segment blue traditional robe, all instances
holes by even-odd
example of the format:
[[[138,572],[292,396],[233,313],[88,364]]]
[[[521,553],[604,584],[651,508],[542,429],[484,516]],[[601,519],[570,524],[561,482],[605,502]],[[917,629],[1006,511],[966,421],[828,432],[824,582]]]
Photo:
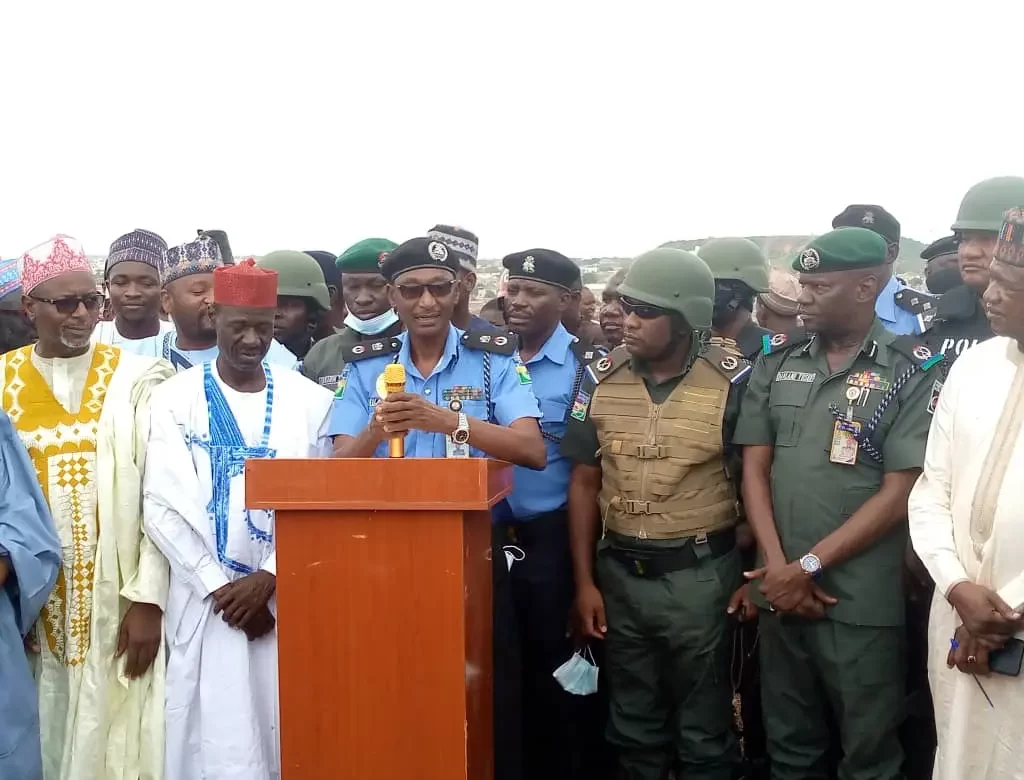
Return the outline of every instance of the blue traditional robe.
[[[0,411],[0,555],[9,569],[0,591],[0,777],[21,780],[39,780],[42,776],[38,705],[38,696],[24,648],[23,639],[37,618],[55,583],[60,565],[60,546],[49,510],[37,480],[36,472],[23,445],[6,414]]]

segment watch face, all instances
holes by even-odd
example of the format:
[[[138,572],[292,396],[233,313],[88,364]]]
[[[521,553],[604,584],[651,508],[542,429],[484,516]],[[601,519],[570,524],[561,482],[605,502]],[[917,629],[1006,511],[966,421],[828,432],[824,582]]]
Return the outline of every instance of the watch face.
[[[806,573],[813,574],[820,570],[820,562],[816,556],[808,555],[800,560],[801,567]]]
[[[452,436],[452,440],[457,444],[463,444],[468,442],[469,436],[469,430],[456,430]]]

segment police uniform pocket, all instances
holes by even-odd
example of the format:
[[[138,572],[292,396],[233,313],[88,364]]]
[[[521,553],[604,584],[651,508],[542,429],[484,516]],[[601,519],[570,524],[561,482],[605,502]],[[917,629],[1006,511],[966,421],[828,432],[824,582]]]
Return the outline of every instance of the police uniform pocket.
[[[803,414],[813,388],[813,383],[787,380],[773,382],[769,399],[770,414],[776,431],[775,446],[794,446],[798,443]]]

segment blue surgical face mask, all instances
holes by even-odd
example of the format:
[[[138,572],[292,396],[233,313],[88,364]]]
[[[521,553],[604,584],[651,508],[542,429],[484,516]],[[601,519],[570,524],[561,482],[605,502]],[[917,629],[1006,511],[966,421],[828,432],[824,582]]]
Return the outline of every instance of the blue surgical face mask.
[[[575,652],[572,657],[553,672],[553,676],[563,689],[574,695],[590,695],[598,691],[598,676],[599,670],[595,663],[589,648]]]
[[[349,311],[344,321],[344,325],[362,335],[368,336],[379,335],[394,325],[399,319],[397,313],[394,309],[388,309],[387,311],[370,319],[364,320],[358,318]]]

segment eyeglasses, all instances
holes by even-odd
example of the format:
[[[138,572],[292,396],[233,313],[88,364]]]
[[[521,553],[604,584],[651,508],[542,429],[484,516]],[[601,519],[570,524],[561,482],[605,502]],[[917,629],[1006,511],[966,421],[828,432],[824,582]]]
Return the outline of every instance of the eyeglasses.
[[[622,296],[619,300],[621,307],[626,315],[634,314],[641,319],[654,319],[663,316],[670,315],[669,311],[663,308],[647,304],[628,297]]]
[[[104,303],[105,299],[102,293],[95,292],[77,296],[70,296],[54,299],[28,295],[31,299],[54,306],[58,313],[64,316],[68,316],[76,312],[80,305],[84,305],[88,312],[95,312],[100,310]]]
[[[417,301],[422,297],[425,291],[429,291],[431,297],[436,299],[446,297],[452,293],[456,280],[448,280],[448,281],[425,284],[396,284],[395,286],[402,298],[408,301]]]

